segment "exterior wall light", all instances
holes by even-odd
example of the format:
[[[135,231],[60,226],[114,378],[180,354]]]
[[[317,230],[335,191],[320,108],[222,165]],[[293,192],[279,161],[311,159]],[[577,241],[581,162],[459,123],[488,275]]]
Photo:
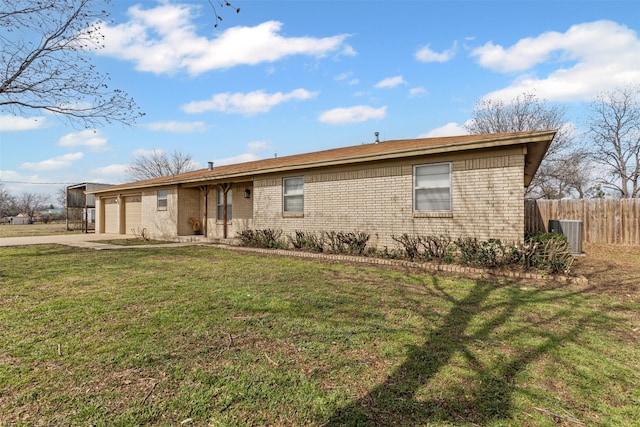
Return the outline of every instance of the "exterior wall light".
[[[251,190],[249,189],[245,189],[244,192],[244,198],[250,198],[251,194]]]

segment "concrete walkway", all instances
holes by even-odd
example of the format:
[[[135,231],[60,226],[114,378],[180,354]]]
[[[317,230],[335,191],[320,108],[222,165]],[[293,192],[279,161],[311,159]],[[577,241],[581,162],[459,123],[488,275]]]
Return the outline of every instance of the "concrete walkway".
[[[134,237],[130,235],[110,234],[95,234],[91,233],[87,234],[82,233],[78,234],[67,234],[44,236],[12,237],[4,238],[0,238],[0,247],[48,244],[60,244],[70,246],[98,249],[120,249],[130,247],[141,247],[139,246],[128,246],[98,243],[102,240],[127,239]]]

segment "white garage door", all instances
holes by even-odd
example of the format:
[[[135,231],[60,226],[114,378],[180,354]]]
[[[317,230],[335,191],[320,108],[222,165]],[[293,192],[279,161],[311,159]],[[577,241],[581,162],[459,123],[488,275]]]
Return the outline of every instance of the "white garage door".
[[[142,205],[140,196],[130,196],[125,198],[125,234],[139,234],[142,228]]]
[[[119,211],[118,206],[116,198],[107,198],[104,205],[105,213],[105,233],[110,234],[119,234],[119,229],[118,213]]]

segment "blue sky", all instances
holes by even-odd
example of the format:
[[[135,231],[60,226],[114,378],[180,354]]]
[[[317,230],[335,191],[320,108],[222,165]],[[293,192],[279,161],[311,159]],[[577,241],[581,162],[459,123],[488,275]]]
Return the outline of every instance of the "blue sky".
[[[125,90],[146,114],[133,128],[115,125],[94,129],[75,128],[53,116],[38,112],[27,119],[0,111],[0,179],[11,193],[31,192],[53,194],[67,183],[94,182],[127,183],[126,166],[139,154],[155,150],[188,152],[200,168],[212,161],[219,165],[373,142],[376,131],[382,140],[460,134],[476,103],[485,97],[510,99],[526,91],[567,108],[567,119],[578,129],[585,129],[585,105],[598,93],[628,84],[640,84],[640,4],[635,1],[264,1],[234,0],[241,13],[218,9],[224,19],[217,28],[207,0],[136,1],[114,0],[110,8],[114,22],[103,26],[107,47],[94,55],[94,63],[111,77],[111,87]]]

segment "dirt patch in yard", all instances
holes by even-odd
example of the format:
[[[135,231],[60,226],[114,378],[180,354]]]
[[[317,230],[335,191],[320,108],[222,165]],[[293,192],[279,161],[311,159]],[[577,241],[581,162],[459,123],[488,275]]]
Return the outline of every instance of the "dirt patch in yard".
[[[634,298],[640,298],[640,246],[619,246],[586,244],[583,249],[586,255],[577,257],[574,267],[575,274],[585,276],[595,292]]]

